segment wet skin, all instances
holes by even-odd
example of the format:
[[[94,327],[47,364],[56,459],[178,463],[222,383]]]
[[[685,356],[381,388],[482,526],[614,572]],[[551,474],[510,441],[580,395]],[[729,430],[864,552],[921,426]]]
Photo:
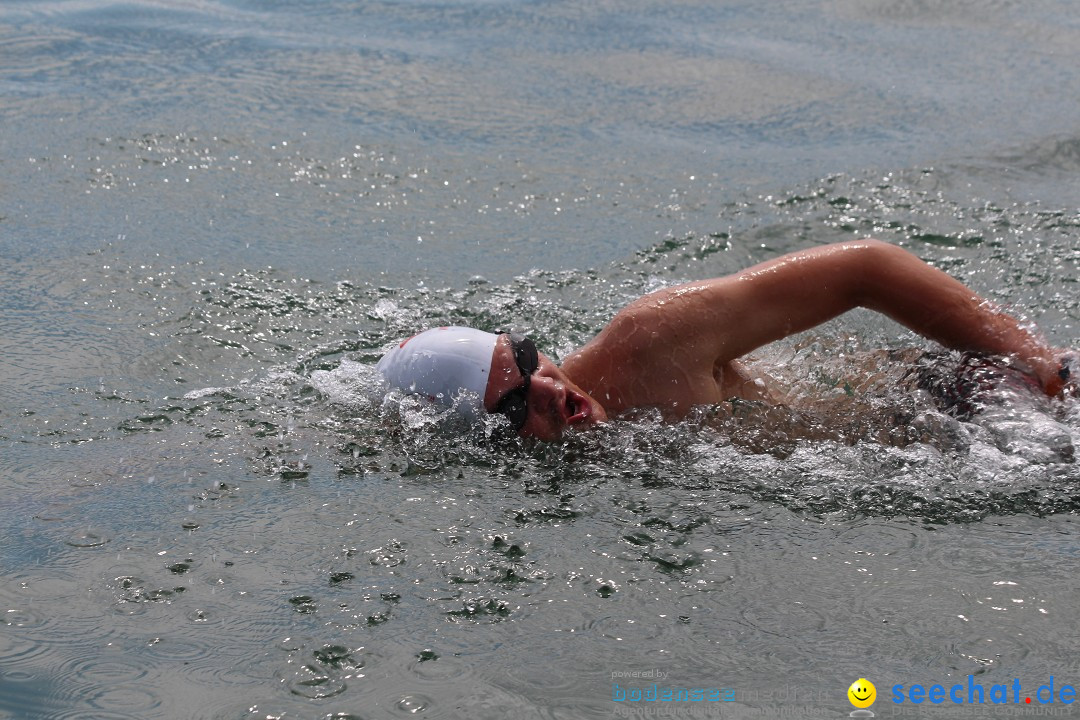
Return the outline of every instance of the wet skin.
[[[528,415],[519,435],[555,440],[569,427],[592,425],[631,408],[659,407],[668,419],[683,417],[696,405],[716,404],[732,397],[769,401],[771,393],[763,379],[754,377],[738,360],[758,347],[811,328],[858,306],[875,310],[945,347],[1007,357],[1019,369],[1033,376],[1048,396],[1060,395],[1065,387],[1076,385],[1061,362],[1067,351],[1049,346],[1040,336],[951,277],[900,248],[869,239],[822,246],[782,256],[728,276],[678,285],[649,294],[625,306],[597,336],[566,358],[561,368],[541,354],[527,397]],[[490,413],[507,392],[525,383],[505,334],[497,341],[483,404]]]
[[[573,383],[564,371],[541,353],[537,370],[533,373],[527,397],[528,413],[526,422],[519,432],[522,437],[534,437],[546,441],[557,440],[570,427],[585,427],[607,421],[607,414],[602,405]],[[505,394],[521,386],[524,380],[518,367],[507,335],[501,335],[494,350],[484,401],[485,408],[491,413]]]

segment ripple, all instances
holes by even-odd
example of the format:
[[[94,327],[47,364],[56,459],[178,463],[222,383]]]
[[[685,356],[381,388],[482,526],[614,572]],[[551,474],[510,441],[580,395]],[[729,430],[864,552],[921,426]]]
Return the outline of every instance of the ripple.
[[[322,699],[332,697],[340,694],[346,690],[346,680],[327,669],[314,664],[308,663],[295,668],[288,676],[282,678],[291,693],[309,699]]]
[[[316,649],[311,653],[320,666],[353,673],[365,667],[365,660],[355,652],[342,645],[329,644]]]
[[[86,720],[89,715],[85,708],[74,708],[60,711],[41,716],[41,720]],[[95,709],[92,716],[95,720],[145,720],[145,716],[137,714],[130,714],[123,712],[108,710]]]
[[[232,688],[247,687],[265,687],[273,682],[275,677],[273,669],[268,667],[253,649],[242,652],[221,654],[189,662],[185,667],[186,674],[195,682],[208,687],[228,686]]]
[[[168,663],[183,662],[190,662],[214,656],[216,650],[216,644],[206,640],[195,640],[187,638],[162,638],[158,637],[149,641],[145,653],[150,658]]]
[[[429,682],[444,682],[464,677],[470,673],[470,668],[462,661],[456,657],[439,655],[435,650],[425,649],[418,653],[416,657],[408,666],[408,670],[414,674],[419,680]]]
[[[205,717],[211,720],[245,720],[258,718],[280,716],[278,713],[267,713],[264,706],[269,704],[260,703],[256,704],[250,700],[241,700],[203,709],[203,714],[199,717]],[[257,711],[263,711],[257,715]]]
[[[109,657],[105,658],[80,656],[62,663],[56,671],[56,677],[64,682],[73,680],[95,686],[132,683],[146,677],[149,671],[148,663],[143,659],[137,659],[126,656]]]
[[[827,626],[827,620],[821,612],[806,605],[790,603],[784,604],[763,604],[758,606],[745,608],[740,615],[748,625],[762,631],[784,635],[798,636],[803,633],[820,631]]]
[[[294,652],[304,648],[306,642],[299,638],[294,636],[290,636],[281,639],[274,644],[274,648],[287,652]]]
[[[0,671],[0,678],[6,682],[21,683],[29,682],[34,680],[37,678],[37,674],[24,670],[15,669],[17,670],[12,670]]]
[[[203,623],[211,621],[210,613],[205,608],[198,608],[187,613],[186,617],[193,622]]]
[[[43,641],[39,630],[36,629],[24,636],[21,628],[14,630],[10,627],[0,632],[0,676],[6,677],[8,672],[3,668],[12,668],[40,662],[44,656],[55,654],[56,650],[55,645]]]
[[[121,576],[116,578],[114,588],[116,593],[117,603],[115,609],[128,614],[141,611],[141,605],[168,604],[179,598],[188,589],[184,586],[176,585],[171,588],[161,587],[155,588],[149,587],[147,582],[136,576]]]
[[[664,635],[666,628],[664,622],[648,622],[638,618],[606,616],[593,621],[587,624],[588,629],[607,639],[631,643],[656,641]]]
[[[407,695],[398,700],[395,705],[396,709],[408,715],[413,715],[426,712],[433,704],[433,700],[425,695],[416,694]]]
[[[236,608],[223,604],[199,603],[198,606],[185,613],[187,619],[194,623],[203,624],[214,624],[221,627],[237,624],[239,619],[237,616],[238,612]]]
[[[292,606],[294,611],[301,614],[313,614],[317,612],[318,608],[316,600],[312,597],[308,595],[299,595],[288,599],[288,603]]]
[[[591,694],[576,696],[562,694],[547,705],[545,709],[552,720],[579,720],[585,717],[607,717],[612,714],[612,705],[609,700],[605,701],[597,698],[596,694]]]
[[[311,699],[318,699],[332,697],[340,694],[346,690],[348,680],[365,677],[365,668],[368,662],[367,656],[344,645],[330,643],[322,645],[307,652],[306,648],[302,648],[289,659],[289,668],[281,678],[292,694]]]
[[[508,663],[503,666],[502,671],[517,687],[527,688],[531,691],[542,693],[546,697],[563,698],[576,690],[581,679],[575,674],[566,670],[567,664],[559,661],[557,654],[552,662],[545,663],[541,665],[521,662]]]
[[[112,541],[112,537],[102,532],[91,529],[76,531],[65,540],[65,544],[77,548],[94,548],[102,546]]]
[[[505,599],[492,597],[479,596],[464,599],[456,608],[445,611],[447,619],[454,622],[499,622],[510,618],[512,613],[518,608]]]
[[[845,546],[863,553],[888,556],[896,554],[903,555],[921,546],[926,533],[920,530],[914,523],[900,519],[886,523],[859,522],[844,528],[838,535],[844,540]]]
[[[215,622],[207,626],[196,624],[199,634],[206,634],[218,639],[201,655],[193,655],[183,660],[186,676],[199,685],[210,687],[264,686],[274,680],[274,670],[265,661],[265,648],[270,645],[270,639],[254,635],[245,627],[240,627],[235,623]],[[188,653],[196,648],[192,646],[185,649]],[[230,638],[230,642],[223,642],[221,638]]]
[[[368,556],[370,564],[374,566],[392,567],[396,567],[405,563],[407,558],[407,552],[404,544],[396,540],[394,540],[386,545],[369,551]]]
[[[101,689],[86,696],[86,702],[97,710],[135,713],[143,717],[149,712],[161,706],[162,701],[159,695],[152,689],[143,686],[115,685],[107,688]]]
[[[53,621],[41,614],[36,608],[26,607],[20,608],[11,608],[4,611],[0,615],[0,622],[7,626],[15,628],[41,629]]]

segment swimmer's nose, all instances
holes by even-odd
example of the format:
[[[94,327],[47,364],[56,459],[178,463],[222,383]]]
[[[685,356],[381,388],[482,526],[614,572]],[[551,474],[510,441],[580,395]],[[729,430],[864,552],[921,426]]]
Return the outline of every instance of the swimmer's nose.
[[[561,382],[552,377],[534,374],[531,380],[529,396],[529,404],[534,407],[536,413],[543,415],[552,414],[554,408],[560,408],[562,404],[562,397],[566,394]]]

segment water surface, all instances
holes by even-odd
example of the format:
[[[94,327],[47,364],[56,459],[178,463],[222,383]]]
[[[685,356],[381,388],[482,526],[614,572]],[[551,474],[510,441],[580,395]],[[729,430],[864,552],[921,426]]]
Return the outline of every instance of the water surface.
[[[613,717],[612,682],[655,670],[672,686],[732,689],[722,716],[847,715],[846,687],[862,676],[878,685],[877,712],[890,713],[889,687],[967,682],[1074,685],[1078,406],[999,391],[976,418],[955,419],[910,381],[926,342],[867,312],[759,351],[754,361],[805,400],[803,409],[720,406],[675,426],[642,416],[549,447],[500,442],[483,426],[452,437],[437,414],[374,391],[370,366],[388,343],[425,325],[455,322],[527,330],[555,358],[588,340],[624,302],[663,285],[722,274],[787,251],[870,234],[906,247],[1042,329],[1054,344],[1077,344],[1080,219],[1074,188],[1080,165],[1080,16],[1070,2],[491,3],[487,2],[17,2],[0,6],[0,509],[0,718]],[[986,707],[989,717],[1032,708]],[[929,717],[945,707],[904,707]]]

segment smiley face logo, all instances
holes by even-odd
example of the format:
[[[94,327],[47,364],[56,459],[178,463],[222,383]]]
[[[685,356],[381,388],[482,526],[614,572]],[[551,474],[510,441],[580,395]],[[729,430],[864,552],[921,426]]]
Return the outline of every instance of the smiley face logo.
[[[874,685],[864,678],[858,678],[848,689],[848,697],[853,706],[860,709],[867,708],[874,703],[876,696],[876,689]]]

